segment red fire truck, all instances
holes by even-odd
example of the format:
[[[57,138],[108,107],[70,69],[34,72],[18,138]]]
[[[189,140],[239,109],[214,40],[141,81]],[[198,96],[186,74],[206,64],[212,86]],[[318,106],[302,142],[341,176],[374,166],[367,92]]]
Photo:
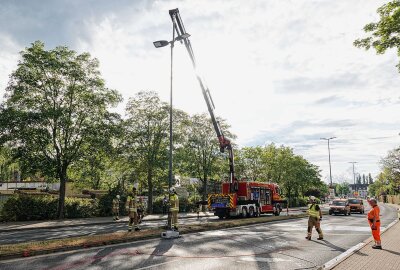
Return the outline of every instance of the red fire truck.
[[[287,202],[281,198],[280,193],[279,186],[274,183],[253,182],[243,181],[237,181],[234,188],[235,192],[230,192],[229,183],[222,183],[222,193],[218,194],[210,194],[208,197],[208,208],[215,213],[213,214],[220,218],[237,216],[246,217],[257,217],[261,214],[266,213],[271,213],[275,215],[279,215],[282,209],[282,203]]]

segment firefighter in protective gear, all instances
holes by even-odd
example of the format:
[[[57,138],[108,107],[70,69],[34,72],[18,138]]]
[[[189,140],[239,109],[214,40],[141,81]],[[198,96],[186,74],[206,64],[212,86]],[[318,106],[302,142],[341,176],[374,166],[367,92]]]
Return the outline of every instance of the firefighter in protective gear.
[[[173,186],[170,190],[170,203],[171,221],[171,227],[176,230],[178,230],[178,221],[179,203],[179,199],[177,195],[176,191],[174,187]]]
[[[381,243],[380,232],[380,210],[378,204],[377,206],[377,201],[375,198],[371,198],[368,202],[370,204],[371,208],[367,215],[368,220],[372,233],[375,243],[376,244],[371,247],[374,249],[382,249]]]
[[[112,207],[113,219],[115,221],[119,220],[119,209],[120,199],[120,195],[115,195],[117,196],[113,199],[112,203]]]
[[[320,222],[322,218],[322,213],[320,208],[318,204],[316,204],[316,199],[314,196],[310,196],[309,201],[310,199],[310,203],[308,206],[308,210],[309,218],[308,223],[307,236],[305,237],[307,240],[311,240],[312,230],[314,226],[319,235],[318,240],[322,240],[323,239],[323,235],[322,231],[320,227]]]
[[[132,190],[132,192],[128,195],[125,207],[128,212],[129,221],[128,226],[128,231],[130,232],[132,231],[132,227],[134,224],[134,227],[135,231],[139,231],[140,229],[138,225],[138,218],[137,207],[138,205],[137,192],[135,187],[133,187]]]

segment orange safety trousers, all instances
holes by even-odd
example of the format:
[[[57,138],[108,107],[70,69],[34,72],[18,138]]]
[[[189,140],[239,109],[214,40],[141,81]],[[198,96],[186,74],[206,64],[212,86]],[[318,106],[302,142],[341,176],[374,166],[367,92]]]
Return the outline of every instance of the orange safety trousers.
[[[369,222],[371,229],[373,237],[375,241],[381,241],[380,234],[380,221],[376,221],[376,229],[372,229],[372,226],[373,224],[370,220]]]

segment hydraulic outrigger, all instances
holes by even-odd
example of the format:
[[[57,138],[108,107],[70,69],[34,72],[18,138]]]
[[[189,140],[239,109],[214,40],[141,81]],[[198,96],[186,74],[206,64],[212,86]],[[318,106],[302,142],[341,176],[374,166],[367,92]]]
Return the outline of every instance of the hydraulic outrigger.
[[[174,29],[177,33],[180,38],[179,40],[184,42],[186,48],[193,65],[193,67],[196,72],[196,76],[201,88],[203,96],[207,105],[208,110],[215,130],[219,141],[220,146],[220,150],[223,154],[225,150],[228,152],[230,175],[230,192],[237,191],[237,182],[235,177],[234,162],[234,156],[232,146],[230,140],[225,137],[218,122],[215,117],[214,112],[215,107],[209,90],[205,85],[201,77],[198,73],[196,67],[196,61],[191,44],[189,39],[189,35],[186,31],[178,9],[173,9],[169,11],[171,17]]]

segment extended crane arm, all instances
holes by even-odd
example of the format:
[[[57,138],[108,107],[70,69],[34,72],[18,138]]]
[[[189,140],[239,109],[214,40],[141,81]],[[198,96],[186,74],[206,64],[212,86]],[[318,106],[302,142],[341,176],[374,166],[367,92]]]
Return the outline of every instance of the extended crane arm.
[[[179,40],[183,41],[187,50],[193,66],[196,72],[196,76],[201,88],[202,92],[204,98],[215,130],[219,141],[220,147],[220,151],[224,153],[227,149],[229,159],[231,192],[233,189],[232,185],[235,181],[234,162],[234,158],[232,146],[230,140],[225,137],[215,116],[214,111],[215,107],[209,90],[205,85],[200,75],[198,74],[197,69],[196,61],[190,41],[189,36],[186,32],[185,28],[178,9],[174,9],[169,11],[172,21],[174,27],[178,35]]]

